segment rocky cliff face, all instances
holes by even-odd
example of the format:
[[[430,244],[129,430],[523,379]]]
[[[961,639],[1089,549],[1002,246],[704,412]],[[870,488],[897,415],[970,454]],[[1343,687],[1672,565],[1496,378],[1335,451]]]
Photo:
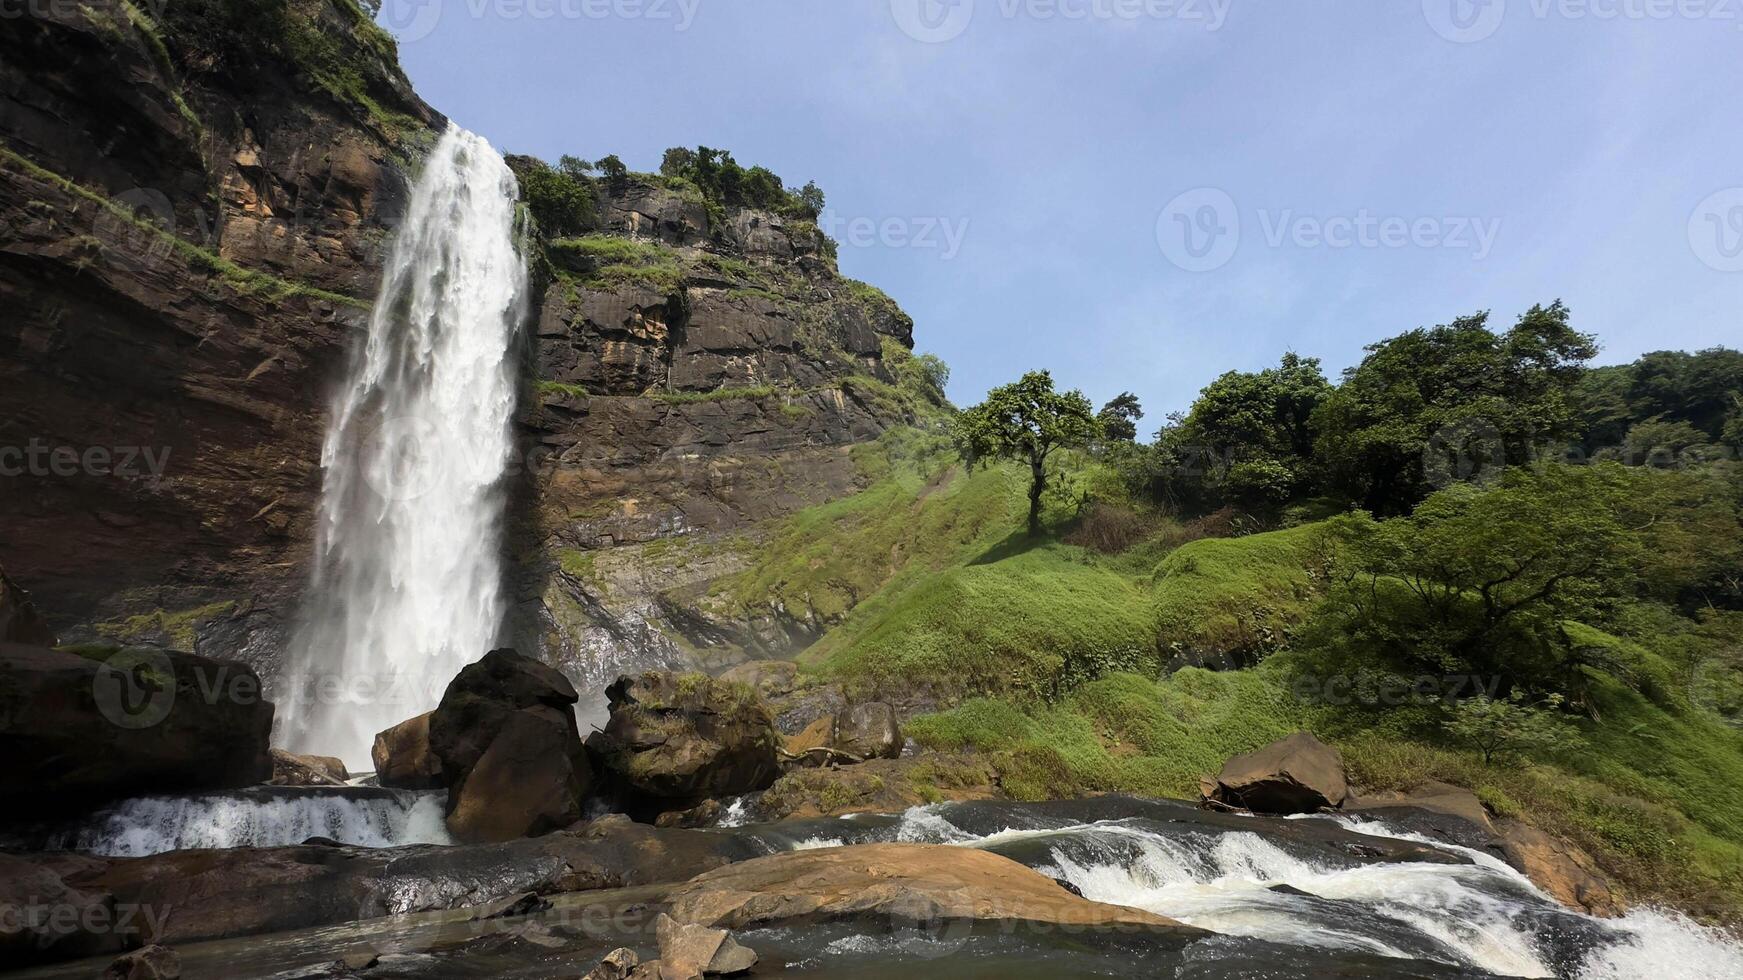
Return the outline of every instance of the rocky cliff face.
[[[396,65],[392,44],[351,0],[188,0],[161,6],[101,0],[82,5],[35,5],[0,34],[0,390],[0,555],[64,639],[162,643],[274,670],[307,574],[326,408],[354,333],[365,325],[385,252],[419,159],[444,121],[414,95]],[[881,293],[838,276],[829,242],[810,224],[750,210],[723,209],[656,177],[601,182],[597,233],[543,245],[536,322],[529,324],[522,417],[525,453],[512,478],[516,608],[506,638],[565,667],[586,690],[621,666],[734,661],[747,649],[802,644],[806,635],[768,617],[705,615],[692,602],[713,578],[736,569],[759,523],[857,486],[849,449],[912,415],[915,406],[890,384],[884,353],[910,346],[911,322]]]

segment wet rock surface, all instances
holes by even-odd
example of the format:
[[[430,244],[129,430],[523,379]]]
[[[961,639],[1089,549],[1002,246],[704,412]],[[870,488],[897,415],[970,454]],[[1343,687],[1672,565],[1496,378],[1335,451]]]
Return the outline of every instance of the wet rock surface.
[[[985,851],[932,845],[894,843],[789,852],[744,862],[699,876],[670,894],[671,914],[680,921],[733,930],[860,918],[906,926],[933,922],[1016,923],[1075,927],[1087,931],[1139,931],[1160,942],[1182,942],[1204,934],[1165,917],[1135,909],[1090,902],[1063,889],[1056,882],[1009,859]]]
[[[69,811],[124,797],[156,793],[239,788],[269,781],[273,771],[268,748],[274,707],[263,699],[260,679],[247,665],[158,649],[102,649],[86,657],[69,651],[0,644],[0,750],[11,761],[0,774],[0,804],[10,809],[10,819]]]
[[[373,743],[371,754],[379,786],[412,790],[432,789],[445,786],[440,760],[430,748],[429,735],[432,711],[407,720],[378,734]]]

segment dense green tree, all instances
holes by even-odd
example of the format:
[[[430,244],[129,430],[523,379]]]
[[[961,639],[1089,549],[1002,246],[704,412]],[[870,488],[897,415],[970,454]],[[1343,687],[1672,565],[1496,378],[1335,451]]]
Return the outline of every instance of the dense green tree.
[[[1573,642],[1565,625],[1573,621],[1603,627],[1619,610],[1643,599],[1674,600],[1689,588],[1702,586],[1738,563],[1735,545],[1713,546],[1743,537],[1729,480],[1718,474],[1666,472],[1601,463],[1587,466],[1553,464],[1509,469],[1488,485],[1457,484],[1429,496],[1411,515],[1378,522],[1360,516],[1339,521],[1347,544],[1340,557],[1338,585],[1316,615],[1311,646],[1354,654],[1362,662],[1389,662],[1427,671],[1477,673],[1542,693],[1581,694],[1585,667],[1602,664],[1607,652]]]
[[[1143,412],[1138,398],[1133,392],[1123,392],[1103,406],[1098,416],[1103,425],[1106,439],[1127,442],[1135,442],[1137,434],[1137,422],[1143,418]]]
[[[1743,412],[1743,353],[1723,347],[1693,353],[1670,351],[1651,352],[1631,364],[1599,368],[1586,372],[1576,388],[1577,405],[1585,431],[1584,448],[1589,455],[1622,448],[1632,427],[1649,422],[1682,423],[1702,434],[1708,442],[1733,446]]]
[[[809,181],[805,186],[794,193],[808,212],[812,220],[816,220],[822,213],[826,205],[826,196],[823,190],[813,181]]]
[[[1324,376],[1318,360],[1287,353],[1277,367],[1255,372],[1228,372],[1204,389],[1187,414],[1165,431],[1164,440],[1185,469],[1185,476],[1202,481],[1207,502],[1256,506],[1280,503],[1311,488],[1313,480],[1314,413],[1334,391]]]
[[[591,181],[553,167],[538,158],[523,156],[508,156],[506,161],[517,177],[522,196],[542,232],[552,238],[580,234],[595,226],[597,211],[596,197]]]
[[[1374,345],[1315,414],[1316,449],[1334,488],[1377,513],[1402,513],[1436,487],[1457,481],[1485,478],[1503,466],[1523,464],[1573,439],[1580,429],[1570,398],[1585,362],[1597,353],[1594,339],[1571,328],[1568,308],[1559,302],[1533,307],[1505,334],[1488,329],[1486,311],[1431,329],[1418,329]]]
[[[596,167],[594,163],[574,156],[565,154],[559,158],[557,169],[564,175],[577,180],[590,180]]]
[[[621,186],[628,178],[628,168],[617,155],[613,154],[600,159],[597,164],[598,169],[607,181],[614,186]]]
[[[984,402],[960,413],[954,423],[954,436],[960,451],[971,462],[1000,458],[1014,459],[1030,467],[1028,530],[1031,536],[1039,535],[1041,501],[1048,484],[1047,463],[1054,452],[1062,448],[1081,447],[1102,435],[1102,428],[1088,399],[1080,391],[1056,392],[1049,371],[1027,372],[1019,381],[993,389]]]

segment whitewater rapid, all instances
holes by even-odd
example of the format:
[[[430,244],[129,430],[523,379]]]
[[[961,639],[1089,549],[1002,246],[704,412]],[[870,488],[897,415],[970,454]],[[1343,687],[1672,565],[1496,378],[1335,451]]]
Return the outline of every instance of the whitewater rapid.
[[[1725,935],[1670,911],[1641,907],[1618,919],[1602,920],[1563,908],[1514,869],[1489,854],[1422,837],[1374,820],[1339,817],[1341,826],[1365,836],[1424,844],[1464,859],[1462,863],[1358,860],[1275,833],[1279,822],[1253,819],[1250,829],[1196,822],[1189,809],[1145,803],[1143,815],[1097,820],[1075,819],[1049,811],[985,805],[946,804],[910,809],[896,821],[859,817],[811,822],[767,839],[771,849],[813,849],[882,840],[948,844],[1000,852],[1065,882],[1092,900],[1140,908],[1221,934],[1289,946],[1437,963],[1509,977],[1553,977],[1571,980],[1634,980],[1672,976],[1682,980],[1738,980],[1743,977],[1743,948]]]
[[[512,346],[526,315],[528,275],[517,237],[517,182],[501,156],[482,138],[451,125],[426,160],[391,250],[365,340],[354,359],[348,381],[333,402],[322,457],[324,484],[318,516],[314,570],[286,671],[273,692],[283,721],[279,740],[293,751],[340,756],[353,769],[367,771],[375,733],[434,707],[449,679],[495,645],[505,610],[500,559],[503,502],[500,484],[512,455],[511,417],[516,403]]]

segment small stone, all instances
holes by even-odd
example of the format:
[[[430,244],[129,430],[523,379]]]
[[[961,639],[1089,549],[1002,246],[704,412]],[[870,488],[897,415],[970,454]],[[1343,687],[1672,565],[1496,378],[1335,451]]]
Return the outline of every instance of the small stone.
[[[632,949],[620,948],[606,955],[594,969],[585,975],[584,980],[627,980],[640,964],[639,955]]]
[[[758,954],[753,950],[738,943],[729,934],[723,940],[704,972],[711,976],[728,976],[749,972],[758,962]]]
[[[473,908],[469,921],[480,921],[529,915],[547,909],[550,903],[532,892],[526,892],[482,904]]]
[[[103,975],[104,980],[179,980],[182,974],[180,956],[173,950],[160,945],[150,945],[118,957],[108,966]]]
[[[350,971],[365,970],[374,966],[380,961],[377,952],[366,950],[344,954],[338,961],[343,968]]]

